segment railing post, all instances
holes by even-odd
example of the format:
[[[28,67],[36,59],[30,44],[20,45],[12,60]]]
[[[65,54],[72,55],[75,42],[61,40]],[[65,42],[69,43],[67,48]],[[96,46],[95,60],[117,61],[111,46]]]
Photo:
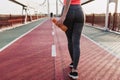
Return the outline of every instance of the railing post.
[[[111,13],[109,13],[108,22],[108,27],[110,30],[111,18]]]
[[[117,27],[117,13],[114,13],[113,16],[113,25],[112,30],[114,30],[115,31]]]
[[[95,14],[93,12],[92,19],[92,26],[94,26],[94,22]]]
[[[10,14],[8,21],[12,20],[12,15]],[[8,22],[10,25],[11,27],[13,25],[12,22]]]
[[[105,17],[106,15],[105,20],[105,28],[104,26],[105,31],[108,31],[108,22],[109,10],[109,0],[107,0],[107,4],[106,13]]]

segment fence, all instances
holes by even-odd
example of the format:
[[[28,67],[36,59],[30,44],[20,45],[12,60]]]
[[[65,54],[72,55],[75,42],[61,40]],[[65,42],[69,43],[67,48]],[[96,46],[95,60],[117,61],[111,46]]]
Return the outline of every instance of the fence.
[[[92,26],[96,26],[103,27],[104,29],[105,25],[105,14],[88,14],[90,15],[86,15],[86,23],[90,23]],[[115,31],[120,32],[120,13],[115,13],[113,14],[109,13],[108,26],[109,30],[111,30]]]
[[[0,15],[0,28],[11,26],[15,25],[16,24],[23,24],[25,19],[25,16],[17,15]],[[27,21],[31,21],[31,17],[33,21],[34,20],[39,18],[44,17],[46,16],[37,15],[39,16],[35,15],[29,16],[28,14],[27,19]]]

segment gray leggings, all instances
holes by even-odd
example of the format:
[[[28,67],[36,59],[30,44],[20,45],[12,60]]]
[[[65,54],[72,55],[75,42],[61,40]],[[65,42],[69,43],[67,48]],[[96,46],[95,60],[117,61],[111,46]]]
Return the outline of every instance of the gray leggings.
[[[68,28],[69,29],[65,32],[67,37],[68,43],[68,48],[71,58],[71,59],[73,63],[73,68],[76,69],[78,65],[80,54],[80,39],[82,30],[84,23],[84,14],[80,5],[70,5],[70,7],[65,20],[64,22],[64,26],[65,24]]]

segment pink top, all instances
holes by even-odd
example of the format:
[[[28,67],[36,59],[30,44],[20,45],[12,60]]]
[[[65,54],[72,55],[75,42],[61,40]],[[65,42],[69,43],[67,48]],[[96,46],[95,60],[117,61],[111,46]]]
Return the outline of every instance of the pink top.
[[[73,5],[80,4],[80,1],[82,0],[71,0],[71,4]],[[66,4],[66,0],[64,0],[64,6]]]

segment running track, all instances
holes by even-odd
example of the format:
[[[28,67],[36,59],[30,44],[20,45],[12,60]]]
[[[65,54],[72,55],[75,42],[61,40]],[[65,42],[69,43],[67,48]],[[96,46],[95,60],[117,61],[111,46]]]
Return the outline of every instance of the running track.
[[[70,68],[67,66],[70,64],[70,60],[69,55],[67,49],[67,43],[65,35],[60,29],[56,27],[52,28],[52,23],[50,20],[46,20],[43,24],[40,25],[28,34],[24,36],[18,40],[1,52],[0,53],[0,80],[71,80],[68,76],[69,71],[70,73]],[[114,56],[110,54],[102,48],[97,45],[93,42],[84,36],[82,36],[81,39],[81,55],[79,64],[78,68],[79,72],[79,79],[77,80],[120,80],[120,60]],[[56,57],[51,56],[52,49],[51,48],[54,43],[56,46]],[[53,30],[55,34],[53,35],[52,36],[52,32]]]

